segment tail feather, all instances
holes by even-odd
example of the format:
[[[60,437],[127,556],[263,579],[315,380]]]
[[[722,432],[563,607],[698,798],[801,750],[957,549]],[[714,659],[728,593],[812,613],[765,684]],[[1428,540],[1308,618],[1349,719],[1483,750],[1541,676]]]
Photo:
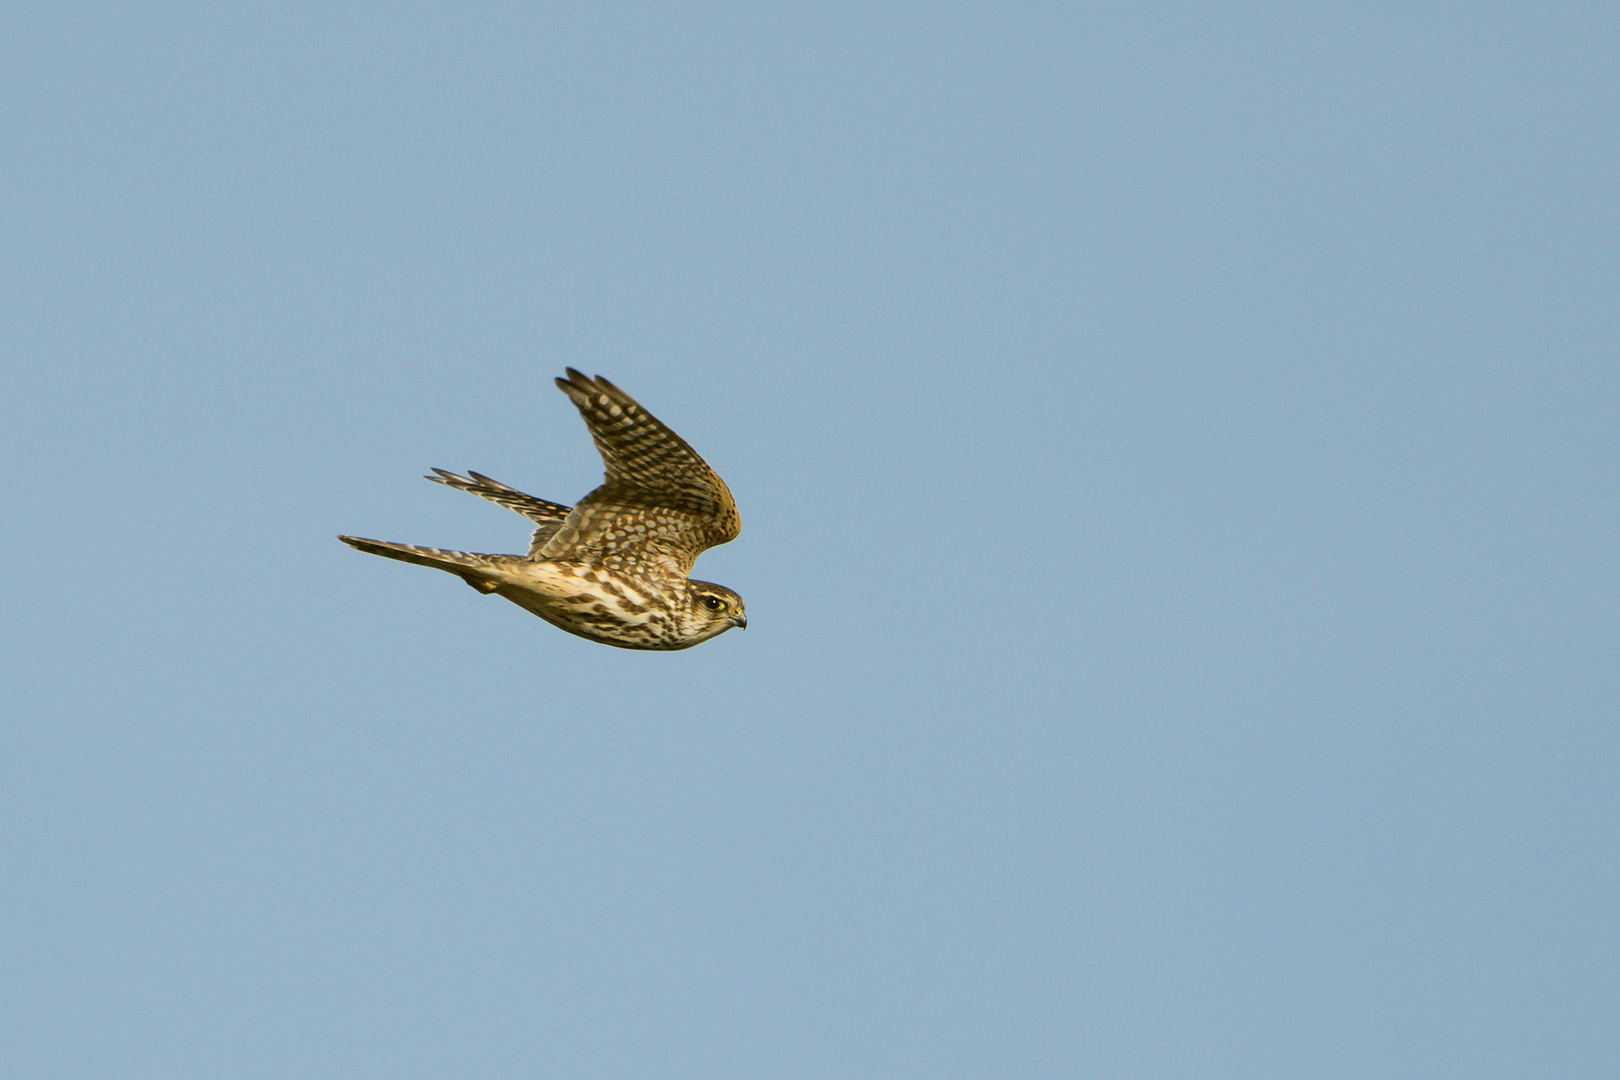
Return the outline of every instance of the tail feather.
[[[521,560],[515,556],[463,552],[339,535],[341,541],[360,551],[397,560],[438,569],[458,575],[471,586],[483,592],[491,592],[499,585],[501,563]]]

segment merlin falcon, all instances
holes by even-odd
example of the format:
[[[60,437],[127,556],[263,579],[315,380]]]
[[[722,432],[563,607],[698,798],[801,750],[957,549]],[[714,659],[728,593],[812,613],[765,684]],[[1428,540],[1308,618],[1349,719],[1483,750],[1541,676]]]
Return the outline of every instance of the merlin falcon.
[[[580,410],[605,465],[605,482],[571,507],[527,495],[474,471],[465,476],[435,468],[427,479],[480,496],[529,518],[536,524],[527,556],[471,553],[344,536],[338,539],[360,551],[448,571],[482,593],[498,594],[563,630],[600,643],[630,649],[679,651],[747,623],[742,598],[726,587],[687,577],[701,551],[736,538],[741,522],[729,488],[689,445],[610,381],[568,368],[566,377],[554,380]]]

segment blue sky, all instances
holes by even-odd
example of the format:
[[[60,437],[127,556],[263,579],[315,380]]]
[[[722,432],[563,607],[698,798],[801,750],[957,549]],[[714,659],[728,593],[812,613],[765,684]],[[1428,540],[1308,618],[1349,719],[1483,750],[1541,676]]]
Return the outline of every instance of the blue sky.
[[[15,1077],[1610,1077],[1616,1070],[1617,393],[1620,389],[1620,17],[1607,5],[1006,5],[76,4],[14,4],[0,20],[0,306],[7,582],[0,656],[0,1071]],[[448,576],[351,552],[337,532],[490,552],[524,549],[520,518],[417,478],[431,466],[482,471],[539,496],[572,502],[599,481],[600,463],[554,377],[567,365],[608,375],[688,439],[730,483],[745,527],[694,571],[745,596],[751,625],[683,654],[624,653],[571,637]]]

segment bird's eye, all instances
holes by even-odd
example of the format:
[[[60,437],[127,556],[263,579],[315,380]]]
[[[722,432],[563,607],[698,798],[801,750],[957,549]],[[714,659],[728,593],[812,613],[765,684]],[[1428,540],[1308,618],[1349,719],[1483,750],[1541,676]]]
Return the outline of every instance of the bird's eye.
[[[724,602],[717,597],[710,595],[703,596],[703,604],[711,610],[721,610],[724,606]]]

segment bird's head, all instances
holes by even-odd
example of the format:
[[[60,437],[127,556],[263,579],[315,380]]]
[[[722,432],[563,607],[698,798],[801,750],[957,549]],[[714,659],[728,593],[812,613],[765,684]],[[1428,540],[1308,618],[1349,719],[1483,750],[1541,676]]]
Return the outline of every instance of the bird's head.
[[[688,582],[689,608],[686,618],[688,634],[699,640],[706,640],[733,627],[746,628],[747,622],[742,598],[733,590],[717,584],[693,580]]]

